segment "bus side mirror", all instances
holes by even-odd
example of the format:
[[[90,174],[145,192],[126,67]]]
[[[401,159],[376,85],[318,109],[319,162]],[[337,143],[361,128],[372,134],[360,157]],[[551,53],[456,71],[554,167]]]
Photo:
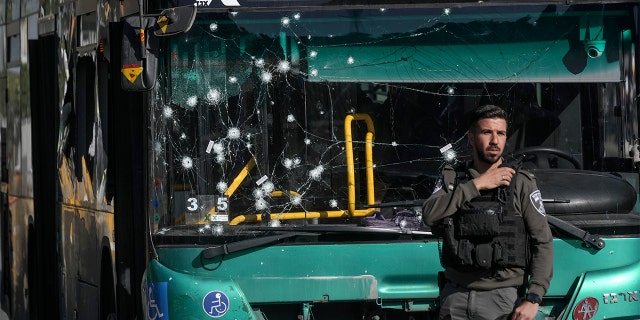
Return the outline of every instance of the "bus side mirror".
[[[196,16],[196,6],[184,6],[180,7],[166,9],[161,12],[160,16],[157,20],[157,27],[154,32],[155,35],[159,37],[163,37],[176,35],[188,32],[193,24]]]
[[[185,6],[163,10],[158,18],[134,16],[126,18],[123,23],[123,27],[121,61],[122,65],[121,72],[121,85],[124,91],[147,91],[154,88],[157,76],[158,37],[165,37],[177,35],[187,32],[193,24],[196,14],[196,6]]]
[[[154,31],[156,23],[154,18],[133,16],[125,19],[123,23],[122,35],[121,68],[121,85],[124,91],[145,91],[153,89],[156,82],[157,68],[158,38],[154,36]]]

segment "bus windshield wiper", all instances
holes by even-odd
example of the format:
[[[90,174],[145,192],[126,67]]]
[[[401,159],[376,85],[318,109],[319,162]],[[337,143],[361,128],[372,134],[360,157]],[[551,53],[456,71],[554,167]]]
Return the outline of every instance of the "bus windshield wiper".
[[[599,250],[605,247],[605,241],[601,239],[599,235],[595,234],[591,234],[583,229],[577,227],[572,224],[561,219],[555,217],[549,214],[546,215],[548,223],[572,236],[586,244],[591,246],[598,250]]]
[[[239,241],[203,249],[200,256],[205,259],[211,259],[220,256],[265,245],[273,243],[300,235],[305,235],[306,233],[291,232],[289,233],[285,233]]]

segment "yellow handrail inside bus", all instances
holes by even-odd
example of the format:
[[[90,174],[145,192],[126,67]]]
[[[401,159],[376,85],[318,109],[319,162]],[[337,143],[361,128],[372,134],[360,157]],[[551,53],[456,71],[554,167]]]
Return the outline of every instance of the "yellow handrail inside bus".
[[[256,165],[255,158],[251,157],[249,161],[236,177],[234,179],[232,183],[227,189],[224,193],[225,196],[230,197],[232,196],[239,186],[249,173],[255,166]]]
[[[367,128],[367,132],[365,136],[365,156],[367,187],[367,203],[372,206],[375,202],[373,164],[373,154],[372,150],[374,137],[375,133],[372,118],[367,114],[355,114],[346,116],[344,125],[345,135],[345,142],[347,169],[348,195],[348,210],[317,211],[305,212],[270,213],[270,220],[290,220],[303,219],[326,218],[364,217],[373,213],[375,208],[364,209],[360,210],[356,209],[355,174],[355,168],[353,150],[352,121],[365,121]],[[238,176],[234,179],[233,189],[230,193],[231,187],[224,194],[230,196],[237,187],[246,177],[248,173],[255,165],[255,160],[253,163],[249,163]],[[257,222],[262,221],[262,214],[250,214],[235,217],[229,224],[234,225],[246,222]],[[270,195],[274,196],[299,195],[293,191],[286,193],[282,191],[275,191]]]
[[[270,214],[270,220],[299,220],[303,219],[324,218],[346,218],[350,216],[346,210],[336,210],[334,211],[326,211],[304,212],[296,212],[278,213],[274,213]],[[236,225],[245,222],[258,222],[262,221],[262,214],[251,214],[249,215],[241,215],[234,218],[230,223],[230,225]],[[371,213],[364,214],[365,212],[373,212],[374,209],[370,210],[362,210],[361,209],[363,217]]]
[[[298,192],[290,190],[290,191],[285,192],[276,190],[277,191],[272,191],[270,195],[272,197],[276,197],[293,196],[300,196],[300,194]]]
[[[368,114],[355,114],[346,116],[344,125],[345,137],[345,146],[347,167],[348,199],[348,210],[354,216],[356,211],[355,206],[356,201],[355,182],[355,170],[353,150],[353,143],[352,128],[351,124],[354,120],[359,121],[365,121],[368,131],[365,137],[365,158],[367,186],[367,204],[371,205],[375,204],[373,165],[372,149],[374,136],[375,132],[373,122],[371,118]]]
[[[246,178],[251,170],[255,167],[256,163],[255,159],[253,156],[234,179],[231,185],[225,190],[224,195],[227,197],[231,197],[235,192],[240,185]],[[298,192],[292,191],[285,192],[276,190],[271,192],[270,197],[282,197],[286,195],[299,196]],[[208,213],[208,215],[217,214],[216,208],[214,205]]]

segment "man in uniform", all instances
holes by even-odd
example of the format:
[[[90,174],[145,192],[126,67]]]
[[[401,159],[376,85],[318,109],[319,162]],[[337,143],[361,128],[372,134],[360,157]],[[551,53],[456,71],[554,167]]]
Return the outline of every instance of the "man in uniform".
[[[549,286],[552,276],[553,240],[540,195],[534,177],[531,173],[506,166],[502,157],[507,137],[507,117],[505,111],[494,105],[485,105],[474,110],[471,116],[468,139],[473,151],[473,161],[460,170],[447,165],[435,191],[425,203],[423,209],[423,221],[443,237],[442,253],[445,281],[441,291],[440,319],[506,319],[527,320],[535,318],[540,303]]]

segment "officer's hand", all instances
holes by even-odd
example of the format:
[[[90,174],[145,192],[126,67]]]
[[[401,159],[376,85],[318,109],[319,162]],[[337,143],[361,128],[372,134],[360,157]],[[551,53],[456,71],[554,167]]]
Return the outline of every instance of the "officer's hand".
[[[517,307],[513,313],[511,320],[530,320],[534,319],[537,314],[539,305],[537,304],[532,303],[528,301],[525,301]]]
[[[501,186],[509,186],[514,174],[515,174],[515,170],[509,167],[499,167],[497,168],[493,168],[488,170],[473,180],[477,190],[487,190],[494,189]]]

